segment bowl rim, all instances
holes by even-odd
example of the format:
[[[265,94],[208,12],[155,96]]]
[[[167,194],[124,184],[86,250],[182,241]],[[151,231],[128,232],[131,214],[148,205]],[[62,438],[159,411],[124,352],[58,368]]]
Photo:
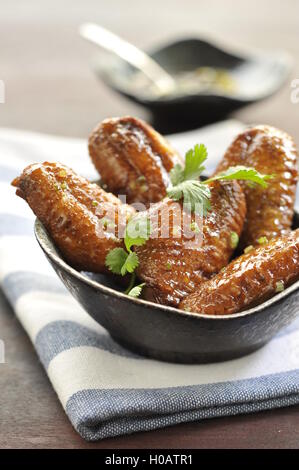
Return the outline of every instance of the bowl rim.
[[[189,318],[194,318],[198,319],[216,321],[214,320],[226,321],[249,316],[264,310],[288,296],[299,288],[299,280],[294,283],[283,291],[275,295],[261,304],[255,307],[237,313],[225,315],[211,315],[200,313],[190,312],[173,307],[137,298],[131,297],[110,287],[105,286],[99,282],[89,278],[69,265],[58,253],[55,245],[43,224],[37,217],[34,224],[34,234],[40,246],[50,259],[62,269],[82,282],[101,291],[107,295],[140,305],[147,308],[153,308],[159,311],[164,311]],[[299,216],[298,212],[293,211]]]

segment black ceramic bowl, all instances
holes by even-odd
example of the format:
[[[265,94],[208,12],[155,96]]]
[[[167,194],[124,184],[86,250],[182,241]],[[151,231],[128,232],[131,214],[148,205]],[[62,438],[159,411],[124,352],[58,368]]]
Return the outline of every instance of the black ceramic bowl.
[[[282,328],[288,324],[298,315],[299,289],[299,281],[294,284],[264,303],[256,307],[238,314],[223,316],[213,316],[191,313],[139,299],[134,299],[118,291],[116,286],[112,285],[111,277],[91,275],[78,272],[66,263],[60,255],[40,221],[36,219],[35,228],[36,238],[49,261],[67,288],[89,314],[99,323],[106,328],[114,339],[125,347],[146,356],[167,361],[186,363],[203,363],[226,360],[242,356],[256,350],[264,345]],[[299,227],[299,214],[295,213],[294,228]]]
[[[167,117],[173,119],[190,120],[198,122],[201,118],[206,121],[221,117],[232,111],[245,105],[265,98],[277,91],[288,75],[292,62],[288,54],[281,51],[252,55],[237,55],[224,50],[206,41],[193,38],[176,41],[149,53],[162,67],[172,75],[182,72],[190,71],[203,66],[225,69],[235,80],[237,84],[237,91],[231,93],[202,93],[180,96],[172,96],[157,98],[142,94],[132,87],[132,79],[137,71],[120,58],[108,55],[103,59],[98,58],[94,64],[97,75],[110,87],[125,96],[149,109],[160,120]]]

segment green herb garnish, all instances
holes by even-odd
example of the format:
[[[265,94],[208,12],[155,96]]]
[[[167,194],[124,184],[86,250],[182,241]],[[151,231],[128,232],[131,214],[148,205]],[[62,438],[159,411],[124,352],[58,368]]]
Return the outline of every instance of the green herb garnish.
[[[254,246],[252,245],[247,246],[244,250],[244,254],[246,254],[253,250],[254,248]]]
[[[178,201],[183,198],[185,204],[191,212],[198,212],[202,207],[203,213],[210,209],[210,189],[201,182],[197,180],[205,168],[203,164],[207,157],[207,148],[202,144],[196,144],[193,149],[190,149],[185,156],[185,165],[184,169],[180,164],[175,165],[173,169],[170,172],[170,178],[172,185],[167,191],[167,195],[173,200]]]
[[[194,221],[192,221],[190,225],[191,232],[192,230],[195,233],[200,233],[200,230],[198,224]]]
[[[259,184],[263,188],[267,188],[267,181],[273,178],[274,175],[264,175],[258,172],[255,168],[243,166],[239,165],[239,166],[230,167],[225,171],[220,173],[209,179],[205,181],[206,184],[213,181],[220,180],[241,180],[245,181],[246,180],[252,183]]]
[[[130,252],[132,246],[140,246],[144,244],[149,239],[151,230],[150,223],[149,219],[143,215],[138,214],[131,218],[128,223],[125,230],[124,242],[127,250]]]
[[[261,237],[257,240],[260,245],[262,245],[268,243],[268,241],[267,237],[263,236],[264,237]]]
[[[128,253],[122,248],[120,247],[110,250],[106,257],[105,262],[105,264],[112,273],[117,274],[122,274],[122,268],[125,263],[128,256]]]
[[[139,183],[145,182],[146,180],[145,176],[144,175],[140,175],[137,179],[136,181]]]
[[[233,232],[230,233],[230,244],[231,248],[235,249],[237,246],[239,242],[239,237],[237,233],[233,231]]]
[[[142,289],[145,285],[145,283],[143,283],[141,284],[136,286],[131,289],[127,294],[128,296],[136,298],[140,296]]]
[[[221,180],[245,180],[253,184],[259,184],[262,188],[267,188],[267,180],[271,179],[274,175],[263,175],[253,168],[242,166],[231,167],[225,171],[218,174],[204,181],[198,179],[205,169],[204,163],[207,158],[207,148],[202,144],[197,144],[185,154],[185,167],[179,164],[175,165],[170,174],[171,185],[167,191],[167,195],[172,199],[176,201],[183,199],[184,206],[192,212],[206,214],[211,207],[210,201],[211,193],[208,186],[212,181]]]
[[[103,226],[106,230],[108,227],[112,228],[116,227],[115,226],[114,222],[113,222],[110,220],[104,217],[101,220]]]
[[[285,287],[284,284],[284,282],[283,281],[279,281],[276,283],[276,287],[275,292],[278,293],[283,291]]]
[[[148,218],[143,215],[138,215],[129,220],[126,227],[124,237],[124,242],[126,249],[119,247],[110,250],[106,257],[105,264],[111,272],[124,276],[128,273],[132,274],[130,285],[126,292],[129,295],[137,297],[138,289],[132,294],[129,293],[133,291],[133,287],[135,279],[135,270],[138,266],[139,262],[137,254],[130,249],[134,246],[141,246],[149,239],[150,233],[150,222]],[[139,292],[141,292],[142,286]]]
[[[186,306],[185,308],[184,306],[184,311],[189,312],[191,312],[191,308]]]
[[[194,180],[189,180],[181,183],[168,189],[167,193],[170,198],[176,201],[183,199],[184,203],[184,206],[192,212],[205,214],[211,208],[210,203],[210,199],[211,195],[209,187],[202,182]]]
[[[202,144],[196,144],[193,149],[186,152],[185,159],[185,165],[184,169],[180,164],[175,165],[174,167],[170,172],[170,177],[172,185],[175,186],[185,181],[192,180],[196,180],[202,173],[205,169],[203,164],[207,158],[208,153],[206,147]]]
[[[127,273],[133,273],[138,266],[139,262],[137,254],[134,252],[130,252],[127,256],[124,263],[121,268],[121,275],[123,276]]]

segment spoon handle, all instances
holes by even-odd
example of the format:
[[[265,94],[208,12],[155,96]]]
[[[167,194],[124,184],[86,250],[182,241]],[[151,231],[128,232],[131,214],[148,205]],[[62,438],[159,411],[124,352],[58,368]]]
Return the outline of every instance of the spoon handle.
[[[118,36],[102,27],[93,23],[85,23],[80,26],[79,31],[80,35],[86,39],[117,55],[140,71],[152,81],[162,94],[168,93],[175,88],[175,83],[172,77],[156,62],[144,52]]]

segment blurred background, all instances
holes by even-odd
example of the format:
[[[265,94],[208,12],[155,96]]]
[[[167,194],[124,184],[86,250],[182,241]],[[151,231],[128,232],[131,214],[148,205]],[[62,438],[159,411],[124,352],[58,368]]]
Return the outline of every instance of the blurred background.
[[[142,48],[147,49],[180,37],[201,36],[231,48],[257,48],[261,50],[284,49],[294,57],[294,67],[289,77],[280,90],[272,97],[233,113],[234,117],[249,123],[268,123],[282,128],[293,134],[298,144],[299,136],[299,105],[291,102],[291,81],[299,77],[299,0],[153,0],[149,1],[137,0],[63,0],[22,0],[0,0],[0,79],[4,80],[6,88],[6,104],[0,104],[0,126],[26,129],[55,134],[80,137],[86,137],[98,121],[108,116],[132,114],[150,121],[150,117],[147,111],[115,93],[97,79],[90,65],[97,52],[96,47],[84,41],[78,34],[78,27],[82,22],[91,21],[102,25]]]

